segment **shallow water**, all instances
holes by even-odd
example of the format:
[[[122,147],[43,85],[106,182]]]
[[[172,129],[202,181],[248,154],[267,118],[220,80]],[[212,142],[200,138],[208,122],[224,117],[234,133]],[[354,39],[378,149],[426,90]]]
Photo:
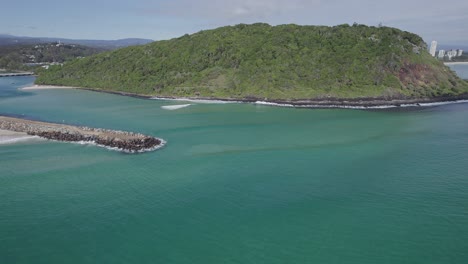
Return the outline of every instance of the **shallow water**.
[[[463,79],[468,80],[468,64],[457,64],[453,65],[448,65],[452,70],[456,72],[459,77]]]
[[[79,90],[20,91],[16,89],[33,81],[31,77],[0,78],[0,113],[54,122],[139,132],[168,140],[165,148],[154,152],[134,155],[111,151],[93,146],[46,141],[22,142],[0,146],[0,263],[454,263],[467,263],[468,254],[468,103],[407,110],[373,111],[334,109],[294,109],[251,104],[213,104],[190,102],[190,106],[169,111],[164,106],[185,104],[179,101],[147,100]]]

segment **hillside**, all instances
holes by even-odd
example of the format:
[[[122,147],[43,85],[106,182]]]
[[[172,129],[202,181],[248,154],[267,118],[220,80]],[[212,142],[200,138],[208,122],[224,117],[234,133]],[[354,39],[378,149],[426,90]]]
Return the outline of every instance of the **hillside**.
[[[103,49],[71,44],[45,43],[47,44],[39,44],[0,46],[0,68],[3,68],[11,70],[24,70],[30,68],[26,65],[31,65],[41,63],[62,63],[79,57],[83,57],[93,55],[105,51],[104,49]]]
[[[240,25],[204,31],[174,39],[155,42],[146,45],[125,48],[66,63],[63,67],[57,66],[41,73],[36,82],[40,84],[65,85],[158,96],[283,99],[355,98],[383,98],[387,99],[424,98],[459,95],[468,92],[468,84],[457,77],[449,68],[430,56],[422,39],[415,34],[388,27],[370,27],[362,25],[340,25],[335,27],[286,25],[272,26],[265,24]]]

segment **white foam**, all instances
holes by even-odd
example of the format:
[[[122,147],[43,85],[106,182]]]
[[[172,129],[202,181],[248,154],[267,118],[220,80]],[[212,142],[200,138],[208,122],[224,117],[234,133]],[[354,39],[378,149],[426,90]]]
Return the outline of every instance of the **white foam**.
[[[435,106],[451,104],[466,103],[468,103],[468,100],[458,100],[456,101],[444,101],[440,102],[426,103],[420,103],[419,106]],[[408,104],[406,105],[401,105],[404,106],[417,106],[417,104]]]
[[[161,106],[162,109],[169,110],[175,110],[187,107],[191,105],[192,104],[182,104],[180,105],[171,105]]]
[[[288,107],[297,108],[339,108],[360,109],[364,109],[371,108],[373,107],[356,106],[336,105],[317,105],[311,104],[303,105],[283,104],[270,102],[264,101],[256,101],[254,104],[270,106]],[[396,106],[376,106],[373,108],[383,108],[394,107]]]
[[[31,141],[40,140],[41,138],[37,136],[0,136],[0,145],[11,144],[28,141]]]
[[[151,148],[142,149],[137,151],[135,151],[114,147],[110,147],[105,145],[99,144],[94,141],[74,141],[76,142],[70,141],[72,142],[66,141],[58,141],[56,142],[61,142],[72,143],[82,145],[89,145],[101,147],[105,148],[109,150],[122,152],[127,153],[142,153],[147,152],[154,151],[161,148],[165,146],[167,142],[163,140],[158,138],[159,139],[161,143],[158,145]],[[53,140],[51,141],[55,141],[57,140]]]
[[[282,104],[270,102],[264,101],[256,101],[255,104],[262,105],[274,106],[289,107],[294,107],[294,105],[290,104]]]

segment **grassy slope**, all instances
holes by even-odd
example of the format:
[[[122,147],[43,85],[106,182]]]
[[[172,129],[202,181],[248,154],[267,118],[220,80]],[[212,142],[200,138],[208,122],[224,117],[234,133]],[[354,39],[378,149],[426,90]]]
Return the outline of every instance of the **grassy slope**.
[[[274,99],[320,98],[325,97],[347,98],[368,97],[401,98],[411,97],[418,98],[460,94],[468,91],[468,84],[460,79],[448,68],[428,54],[424,43],[419,36],[392,28],[385,27],[379,28],[360,25],[342,25],[334,27],[285,25],[273,27],[266,24],[255,24],[224,27],[142,46],[130,47],[69,62],[62,67],[55,67],[41,73],[36,82],[40,84],[70,85],[150,95],[171,96],[197,96],[227,98],[241,98],[252,97]]]

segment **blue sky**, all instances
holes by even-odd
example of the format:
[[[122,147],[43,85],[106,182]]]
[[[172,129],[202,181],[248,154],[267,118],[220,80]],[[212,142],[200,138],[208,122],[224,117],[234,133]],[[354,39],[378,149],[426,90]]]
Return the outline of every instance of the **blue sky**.
[[[115,0],[77,0],[73,1],[41,0],[5,0],[0,7],[0,33],[27,36],[56,37],[83,39],[115,39],[132,37],[147,38],[157,40],[170,38],[220,26],[244,23],[265,22],[273,25],[291,23],[307,25],[333,25],[356,22],[362,24],[391,26],[419,34],[427,41],[435,40],[447,44],[468,44],[468,1],[458,0],[435,1],[431,0],[395,0],[391,1],[367,0],[350,1],[338,0],[209,0],[135,0],[131,1]]]

